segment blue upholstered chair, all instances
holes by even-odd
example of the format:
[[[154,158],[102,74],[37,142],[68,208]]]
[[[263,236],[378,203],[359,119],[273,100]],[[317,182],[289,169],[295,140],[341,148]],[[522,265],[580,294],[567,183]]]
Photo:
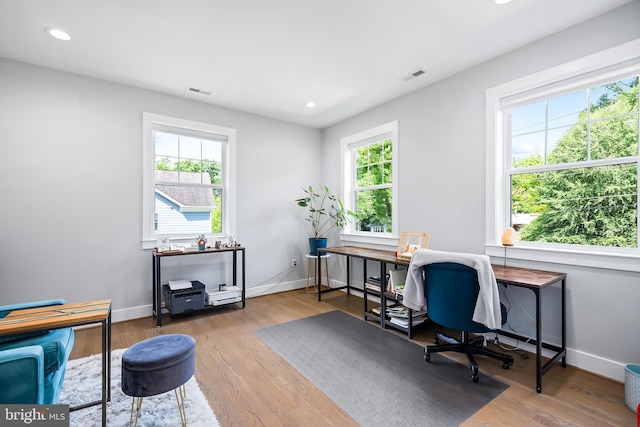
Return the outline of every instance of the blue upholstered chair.
[[[7,337],[0,337],[0,396],[0,404],[54,404],[58,402],[58,398],[61,391],[68,359],[74,344],[74,332],[70,327],[57,330],[29,333],[22,335]],[[0,318],[4,317],[13,311],[17,310],[64,304],[65,300],[59,299],[0,306]]]
[[[451,263],[433,263],[424,266],[425,296],[426,300],[427,314],[430,320],[446,328],[461,331],[461,339],[458,340],[438,332],[434,341],[437,345],[442,339],[446,344],[425,347],[424,359],[429,363],[432,353],[453,351],[467,354],[471,365],[472,380],[476,383],[479,379],[478,368],[473,354],[485,355],[502,361],[503,368],[508,369],[513,363],[513,357],[489,349],[483,346],[484,339],[482,335],[471,339],[469,333],[483,334],[492,330],[483,325],[472,320],[477,298],[479,293],[479,287],[477,271],[473,268],[461,264]],[[502,319],[501,325],[506,324],[507,316],[505,307],[501,303]]]

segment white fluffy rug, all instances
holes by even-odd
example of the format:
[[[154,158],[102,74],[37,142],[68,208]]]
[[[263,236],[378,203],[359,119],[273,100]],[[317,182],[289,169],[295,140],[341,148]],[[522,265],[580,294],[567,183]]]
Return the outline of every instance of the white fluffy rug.
[[[68,404],[72,407],[82,403],[101,399],[100,391],[102,378],[101,355],[93,355],[85,358],[69,360],[59,403]],[[171,392],[144,398],[141,410],[141,417],[138,423],[139,427],[173,427],[181,425],[175,394],[172,390]],[[112,350],[111,400],[107,405],[107,425],[117,427],[129,425],[132,398],[123,393],[120,386],[121,370],[121,357],[124,349]],[[215,427],[219,425],[214,413],[197,383],[194,376],[185,384],[186,390],[185,408],[188,426]],[[101,426],[101,404],[84,409],[70,412],[70,427],[76,427]]]

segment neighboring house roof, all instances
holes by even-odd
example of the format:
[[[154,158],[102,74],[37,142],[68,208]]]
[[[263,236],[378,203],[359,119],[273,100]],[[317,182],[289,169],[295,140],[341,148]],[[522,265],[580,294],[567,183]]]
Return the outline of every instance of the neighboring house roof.
[[[156,184],[155,191],[174,202],[183,210],[183,208],[202,208],[211,209],[216,207],[216,205],[211,188],[191,186]],[[179,172],[180,181],[178,181],[178,171],[173,171],[155,170],[155,178],[156,182],[170,182],[192,184],[197,184],[201,183],[201,178],[206,183],[210,182],[209,173],[185,172]]]

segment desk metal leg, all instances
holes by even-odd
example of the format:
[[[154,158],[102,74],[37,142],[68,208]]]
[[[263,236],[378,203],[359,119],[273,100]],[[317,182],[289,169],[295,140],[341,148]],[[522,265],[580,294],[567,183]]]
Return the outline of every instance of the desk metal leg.
[[[161,257],[154,257],[153,291],[154,297],[154,313],[156,317],[156,321],[157,327],[162,327],[161,286],[160,288],[161,279]]]
[[[385,293],[387,285],[385,270],[386,270],[386,263],[380,260],[380,281],[381,285],[380,294],[381,303],[380,310],[381,310],[380,317],[380,323],[382,328],[385,329],[386,327],[386,302]]]
[[[561,326],[562,330],[561,333],[561,337],[562,343],[561,343],[563,355],[562,360],[562,366],[564,369],[567,365],[566,356],[567,353],[566,348],[566,279],[563,279],[561,283],[561,300],[562,308],[561,306],[562,313]]]
[[[346,273],[347,277],[346,281],[347,289],[347,295],[350,295],[350,287],[351,289],[350,282],[350,258],[348,255],[346,258]]]
[[[536,389],[539,394],[542,390],[542,371],[541,373],[542,365],[542,338],[541,317],[542,319],[541,307],[540,290],[534,290],[536,301]]]
[[[107,362],[107,324],[108,322],[106,318],[102,323],[102,403],[102,426],[106,427],[106,408],[110,386],[109,387],[107,377],[111,377],[110,376],[108,365],[110,366],[110,362],[111,361]]]

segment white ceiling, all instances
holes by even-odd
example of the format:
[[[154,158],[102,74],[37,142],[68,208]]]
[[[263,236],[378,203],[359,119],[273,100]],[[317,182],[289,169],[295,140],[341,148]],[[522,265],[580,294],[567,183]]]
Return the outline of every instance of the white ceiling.
[[[0,0],[0,56],[52,68],[153,90],[309,126],[323,128],[363,111],[504,53],[635,0],[515,0],[505,5],[496,5],[493,0],[104,0]],[[58,27],[68,32],[73,39],[65,43],[51,38],[43,30],[47,26]],[[425,75],[405,82],[402,77],[424,68]],[[188,86],[212,92],[210,96],[189,92]],[[309,99],[317,103],[315,110],[303,106]]]

